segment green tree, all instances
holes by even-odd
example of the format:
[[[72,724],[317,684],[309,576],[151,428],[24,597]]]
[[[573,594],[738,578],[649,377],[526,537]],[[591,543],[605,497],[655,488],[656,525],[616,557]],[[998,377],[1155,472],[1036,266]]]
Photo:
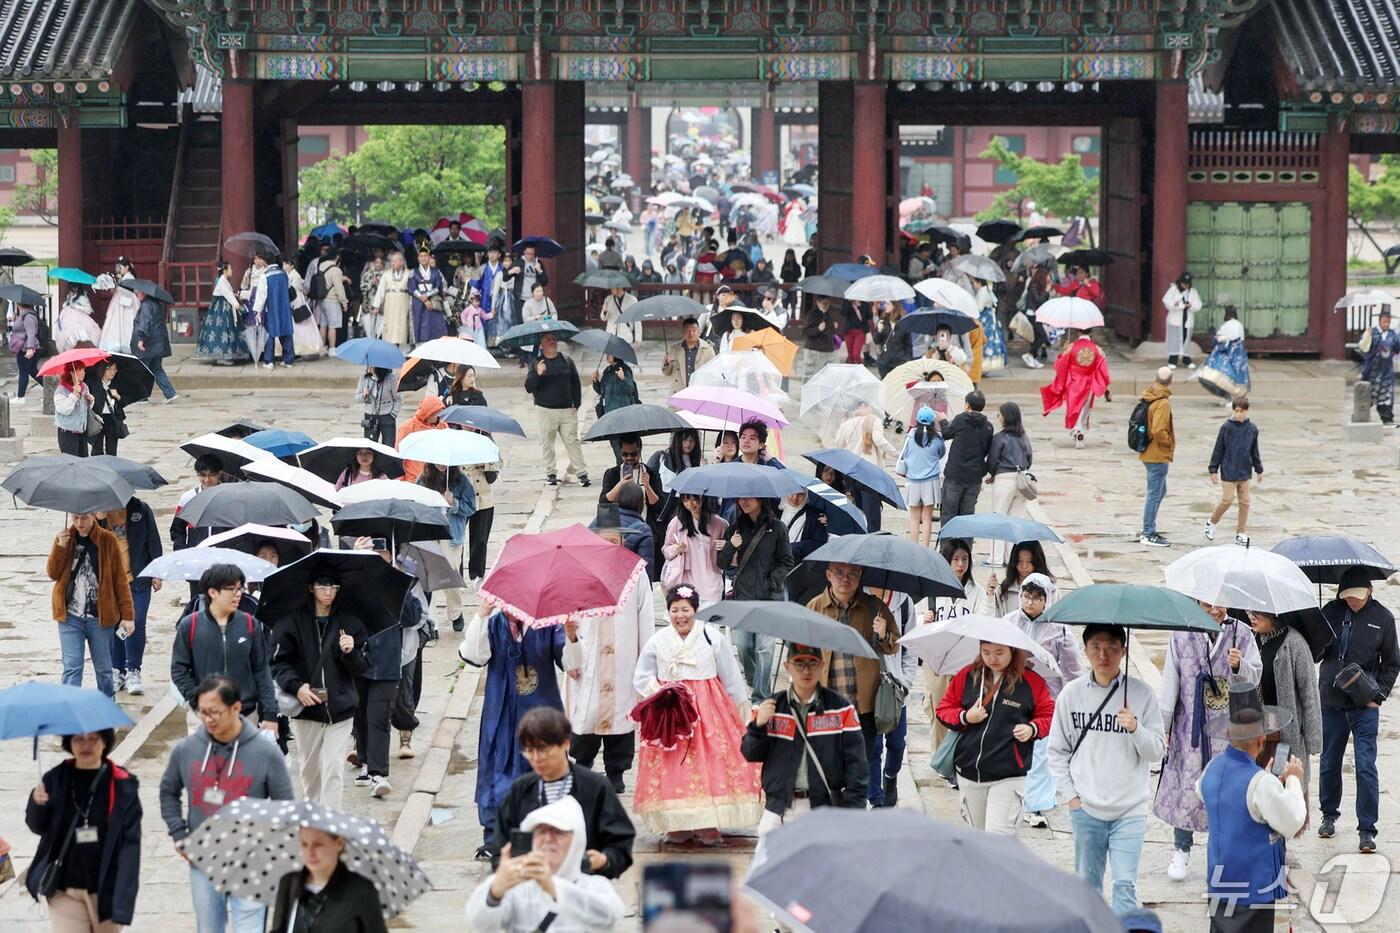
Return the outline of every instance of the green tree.
[[[1002,137],[995,137],[979,157],[997,161],[1002,168],[1015,174],[1017,181],[1013,187],[998,194],[990,206],[976,216],[979,221],[1010,215],[1023,219],[1027,203],[1033,201],[1039,210],[1063,219],[1078,217],[1092,218],[1097,212],[1099,201],[1099,185],[1097,180],[1088,177],[1078,155],[1066,155],[1057,163],[1047,163],[1013,152]],[[1088,232],[1092,244],[1092,227]]]
[[[1349,167],[1348,192],[1348,213],[1350,219],[1379,252],[1384,253],[1384,249],[1375,239],[1372,228],[1384,221],[1393,225],[1400,216],[1400,156],[1388,154],[1381,157],[1382,171],[1374,181],[1367,179],[1354,165]]]
[[[15,216],[13,209],[8,206],[0,205],[0,243],[3,243],[6,234],[9,228],[13,223]]]
[[[57,153],[55,149],[30,150],[31,160],[38,172],[34,183],[15,189],[14,206],[17,213],[36,215],[50,226],[57,226],[58,186]]]

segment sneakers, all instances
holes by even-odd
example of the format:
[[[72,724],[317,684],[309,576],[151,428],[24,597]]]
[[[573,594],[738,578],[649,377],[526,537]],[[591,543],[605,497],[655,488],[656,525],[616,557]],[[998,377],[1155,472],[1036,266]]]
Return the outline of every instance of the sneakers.
[[[1203,533],[1206,539],[1212,541],[1215,539],[1216,526],[1209,519],[1205,519],[1203,525]]]
[[[621,795],[625,793],[626,787],[622,774],[615,772],[608,772],[607,778],[612,788],[616,794]]]
[[[397,757],[401,759],[408,759],[416,756],[411,744],[413,732],[409,731],[400,730],[399,735],[399,744]]]
[[[1178,368],[1177,364],[1174,362],[1170,362],[1166,365],[1168,369],[1174,371]]]
[[[1167,868],[1167,875],[1173,881],[1179,882],[1186,879],[1190,858],[1190,852],[1174,848],[1171,860]]]
[[[274,364],[270,362],[263,362],[262,367],[266,370],[271,370],[274,368]]]
[[[1085,440],[1085,434],[1081,431],[1076,431],[1074,435],[1075,445],[1075,449],[1083,449]]]
[[[1194,370],[1197,368],[1197,364],[1193,362],[1188,362],[1187,365],[1189,370]]]
[[[1250,543],[1250,538],[1245,534],[1239,533],[1234,536],[1234,544],[1244,547],[1248,547]]]
[[[126,673],[125,682],[125,688],[128,694],[135,696],[139,696],[145,693],[140,670],[132,670]]]
[[[1359,852],[1366,854],[1373,854],[1376,850],[1375,837],[1373,833],[1364,832],[1360,832],[1359,837]]]
[[[591,486],[591,481],[586,473],[580,473],[578,477],[579,485],[582,487],[586,488]]]
[[[1150,535],[1143,534],[1139,538],[1139,543],[1144,546],[1165,548],[1170,547],[1170,543],[1159,533],[1154,533]]]
[[[553,486],[558,486],[558,479],[556,474],[551,473],[547,475],[546,481],[546,485]]]
[[[1024,822],[1029,826],[1036,828],[1044,828],[1048,826],[1048,822],[1041,811],[1023,811],[1022,817]]]
[[[1035,369],[1040,367],[1038,360],[1028,352],[1022,355],[1021,359],[1027,368]]]
[[[370,786],[371,782],[371,777],[368,771],[368,765],[361,765],[353,782],[355,786],[360,787]]]
[[[453,631],[459,633],[464,631],[465,624],[463,615],[459,614],[452,620],[451,624]]]
[[[26,397],[21,396],[14,396],[9,401],[11,406],[23,406],[27,405]]]
[[[370,795],[375,798],[382,798],[388,796],[392,791],[392,787],[387,777],[375,775],[370,778],[371,791]]]
[[[165,399],[165,404],[170,404],[178,400],[180,396],[179,397],[178,393]]]
[[[1335,835],[1335,818],[1324,816],[1319,825],[1317,833],[1320,838],[1333,838]]]
[[[428,620],[425,624],[425,628],[427,636],[427,643],[430,644],[436,643],[439,639],[439,633],[436,625],[432,620]]]
[[[882,806],[888,808],[896,806],[898,801],[898,784],[896,776],[882,775],[883,779],[882,785],[883,795],[883,802]]]
[[[127,681],[127,675],[125,671],[114,669],[112,673],[114,694],[119,693],[126,689]]]

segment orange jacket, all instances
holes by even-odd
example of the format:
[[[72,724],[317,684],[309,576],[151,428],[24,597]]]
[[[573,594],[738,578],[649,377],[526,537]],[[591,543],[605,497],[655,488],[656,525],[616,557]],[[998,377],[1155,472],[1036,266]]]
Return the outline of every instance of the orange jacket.
[[[399,428],[396,435],[396,447],[401,446],[404,439],[411,434],[425,430],[444,429],[448,426],[440,421],[428,421],[434,419],[444,410],[445,404],[436,394],[426,396],[420,403],[413,417]],[[403,481],[416,482],[423,469],[423,462],[405,460]]]

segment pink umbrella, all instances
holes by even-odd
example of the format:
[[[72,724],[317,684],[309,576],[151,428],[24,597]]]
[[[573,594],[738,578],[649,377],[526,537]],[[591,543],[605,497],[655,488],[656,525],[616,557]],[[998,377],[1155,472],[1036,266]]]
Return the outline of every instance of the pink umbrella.
[[[741,422],[754,419],[760,420],[772,428],[781,428],[787,426],[788,421],[776,405],[751,393],[736,388],[707,386],[703,387],[689,387],[674,394],[666,402],[673,408],[732,422]]]
[[[477,594],[483,606],[501,610],[525,627],[542,627],[561,624],[569,619],[616,614],[628,599],[639,578],[645,581],[645,575],[635,573],[642,562],[635,554],[596,535],[580,523],[559,530],[538,534],[518,534],[508,539],[495,564],[482,583]]]

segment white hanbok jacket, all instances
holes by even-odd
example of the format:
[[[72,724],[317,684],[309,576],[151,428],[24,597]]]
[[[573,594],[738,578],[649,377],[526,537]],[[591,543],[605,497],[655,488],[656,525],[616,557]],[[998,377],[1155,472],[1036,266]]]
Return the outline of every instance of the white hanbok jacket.
[[[630,582],[631,590],[617,615],[589,617],[579,621],[577,642],[565,641],[563,660],[567,676],[565,688],[565,710],[574,733],[582,735],[620,735],[635,731],[637,724],[628,716],[640,698],[633,685],[634,674],[641,650],[655,632],[653,589],[647,575],[645,563],[639,560]]]

